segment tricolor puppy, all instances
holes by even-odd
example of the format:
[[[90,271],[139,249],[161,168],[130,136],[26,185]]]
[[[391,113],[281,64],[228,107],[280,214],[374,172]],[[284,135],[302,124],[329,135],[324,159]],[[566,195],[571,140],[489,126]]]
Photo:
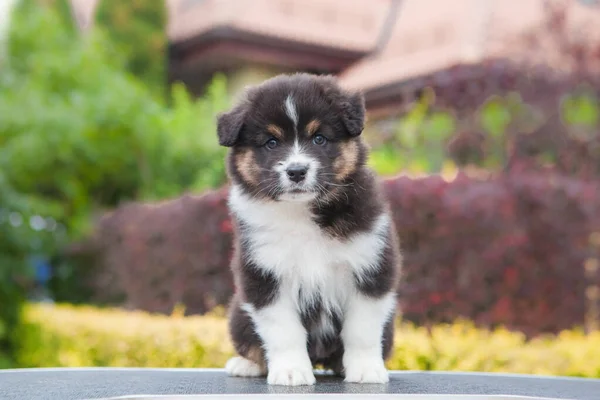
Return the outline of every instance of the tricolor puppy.
[[[238,355],[227,362],[226,369],[233,376],[267,376],[267,383],[277,385],[310,385],[315,383],[313,368],[320,365],[344,377],[347,382],[383,383],[389,381],[384,361],[389,355],[392,345],[396,304],[395,293],[400,264],[397,239],[389,211],[375,176],[365,165],[367,150],[362,138],[365,113],[363,95],[342,90],[334,78],[305,74],[279,75],[247,90],[244,100],[218,118],[218,137],[221,145],[229,147],[227,163],[231,184],[229,203],[235,229],[235,249],[232,263],[236,292],[230,306],[229,330]]]

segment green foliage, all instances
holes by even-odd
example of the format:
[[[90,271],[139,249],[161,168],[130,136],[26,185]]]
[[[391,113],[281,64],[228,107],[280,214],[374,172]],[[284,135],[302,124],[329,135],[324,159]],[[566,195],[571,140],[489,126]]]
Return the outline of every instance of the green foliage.
[[[599,116],[598,103],[597,99],[591,95],[581,94],[575,94],[573,95],[565,96],[562,106],[563,117],[566,123],[573,125],[580,125],[589,127],[594,126],[598,123]]]
[[[383,176],[391,176],[403,169],[403,161],[398,154],[398,152],[395,147],[388,144],[386,145],[380,146],[372,151],[369,158],[369,166],[375,170],[379,174]]]
[[[73,17],[73,11],[70,0],[45,0],[50,2],[55,8],[59,17],[61,18],[61,22],[64,27],[72,34],[76,34],[78,29],[76,23],[75,19]]]
[[[600,117],[600,111],[597,96],[591,91],[577,91],[564,96],[560,105],[560,110],[563,122],[572,126],[571,136],[580,141],[587,142],[592,142],[598,135],[598,124]]]
[[[483,129],[489,133],[492,137],[497,138],[502,136],[511,122],[511,115],[509,110],[505,103],[498,97],[491,97],[482,107],[480,113],[480,122]]]
[[[93,214],[127,200],[154,199],[176,196],[189,189],[198,191],[224,183],[223,149],[218,146],[215,131],[215,114],[228,105],[224,77],[217,76],[205,97],[193,101],[180,86],[174,88],[174,105],[170,107],[153,97],[145,84],[123,69],[119,53],[109,46],[105,32],[99,29],[80,36],[67,22],[60,1],[43,5],[33,0],[21,0],[14,12],[0,79],[0,227],[0,346],[0,353],[9,346],[3,339],[15,320],[24,286],[30,282],[26,259],[31,254],[55,255],[68,240],[87,234]]]
[[[0,110],[4,116],[0,126],[2,149],[2,170],[10,171],[8,179],[18,192],[31,194],[73,223],[70,228],[83,228],[91,211],[98,206],[112,206],[125,199],[172,196],[188,189],[200,189],[223,182],[223,172],[212,167],[222,154],[214,135],[214,114],[226,105],[224,78],[217,79],[206,97],[194,103],[179,87],[175,89],[175,107],[169,108],[153,99],[144,85],[120,69],[105,46],[105,38],[101,32],[94,32],[87,38],[73,37],[61,23],[57,14],[35,9],[25,16],[21,14],[12,32],[10,65],[1,82],[3,93],[0,103]]]
[[[165,94],[164,89],[166,78],[165,74],[167,37],[166,32],[166,8],[164,0],[101,0],[97,8],[95,22],[100,26],[106,29],[110,41],[124,57],[125,68],[136,76],[146,84],[154,94],[161,96]]]
[[[11,36],[9,65],[0,82],[4,94],[0,100],[0,110],[3,116],[0,127],[2,150],[2,169],[9,172],[6,177],[18,192],[30,194],[57,213],[74,221],[85,220],[96,207],[112,206],[125,199],[154,198],[179,195],[183,190],[201,190],[224,182],[224,171],[215,164],[222,160],[223,150],[218,146],[215,134],[215,114],[228,105],[224,77],[217,77],[205,97],[194,102],[180,86],[174,88],[174,107],[168,107],[152,98],[146,86],[120,68],[106,42],[104,31],[94,31],[85,37],[75,37],[61,24],[59,14],[34,7],[29,13],[18,13]]]
[[[485,163],[491,167],[496,167],[502,164],[505,160],[505,153],[507,138],[506,133],[514,117],[511,112],[511,108],[506,99],[499,96],[491,96],[481,107],[479,114],[479,122],[484,131],[487,135],[488,147],[489,151]]]
[[[172,91],[172,108],[164,109],[162,123],[169,134],[160,136],[156,142],[152,143],[153,165],[156,179],[148,184],[144,189],[141,198],[145,200],[149,200],[172,196],[179,194],[182,188],[197,191],[220,186],[225,182],[226,176],[224,159],[225,149],[219,145],[216,136],[215,115],[228,106],[227,87],[225,79],[222,75],[217,75],[207,90],[205,96],[194,101],[181,83],[174,84]]]
[[[496,169],[502,166],[506,163],[508,156],[507,150],[510,142],[515,140],[516,136],[530,133],[541,125],[540,115],[532,105],[525,103],[517,92],[502,96],[493,96],[486,100],[475,114],[479,123],[478,127],[480,127],[486,135],[486,147],[488,151],[487,157],[482,160],[482,166],[492,169]]]
[[[595,140],[600,119],[600,111],[597,97],[584,90],[577,90],[564,96],[559,108],[564,128],[544,124],[549,115],[545,115],[536,106],[524,102],[518,91],[502,95],[491,96],[469,115],[463,115],[459,120],[454,116],[452,110],[441,110],[435,106],[435,96],[431,90],[425,90],[423,96],[414,103],[412,107],[396,121],[395,138],[374,148],[370,163],[380,174],[389,175],[405,170],[412,172],[439,173],[455,159],[454,155],[459,153],[466,159],[480,167],[494,170],[503,169],[516,146],[521,146],[525,143],[539,143],[539,148],[535,148],[538,159],[547,164],[555,164],[561,149],[533,139],[527,139],[526,135],[537,132],[542,127],[541,134],[552,141],[551,136],[564,135],[564,143],[569,138],[576,138],[590,144]],[[530,149],[520,149],[523,155],[529,153]],[[465,152],[471,153],[470,157],[464,157]],[[483,138],[481,143],[478,138],[480,134]],[[563,148],[568,146],[562,143]]]
[[[456,119],[451,112],[444,110],[434,110],[432,106],[434,99],[433,91],[425,91],[423,96],[418,100],[410,110],[397,121],[394,142],[375,149],[372,153],[370,163],[377,172],[387,176],[404,169],[416,172],[432,173],[441,171],[447,160],[445,152],[445,145],[455,131],[457,123]]]
[[[101,310],[88,307],[30,305],[25,309],[24,322],[17,333],[21,339],[18,355],[19,365],[23,367],[72,367],[95,366],[146,367],[189,367],[222,368],[229,357],[234,354],[227,330],[227,324],[222,315],[195,316],[191,317],[153,315],[141,312],[127,312],[114,309]],[[500,328],[492,331],[475,328],[471,323],[460,321],[451,325],[436,325],[429,330],[406,323],[398,322],[393,357],[386,363],[389,368],[399,370],[439,370],[524,373],[589,377],[600,377],[600,333],[584,334],[577,330],[565,331],[558,335],[540,337],[527,342],[523,335]]]
[[[7,179],[8,171],[0,167],[0,339],[0,369],[10,365],[12,344],[10,334],[17,324],[21,306],[25,298],[25,290],[30,280],[31,273],[26,256],[33,253],[42,252],[50,247],[59,245],[64,238],[61,228],[51,216],[54,211],[50,205],[42,203],[32,196],[18,192]],[[0,163],[5,155],[0,150]],[[40,212],[50,217],[42,218]]]

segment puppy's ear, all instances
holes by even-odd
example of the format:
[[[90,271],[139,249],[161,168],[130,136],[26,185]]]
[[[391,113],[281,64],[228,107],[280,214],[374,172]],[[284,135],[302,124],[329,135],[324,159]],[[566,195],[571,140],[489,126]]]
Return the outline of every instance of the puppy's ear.
[[[349,136],[354,137],[358,136],[363,132],[366,112],[365,107],[365,101],[362,92],[345,90],[340,87],[338,80],[334,75],[323,75],[315,78],[321,94],[335,109],[339,110],[340,116],[340,120],[347,132]]]
[[[342,97],[340,105],[342,121],[348,132],[351,137],[359,136],[363,132],[365,121],[365,103],[364,98],[361,92],[346,92]]]
[[[227,112],[220,113],[217,117],[217,131],[219,143],[221,146],[230,147],[234,146],[238,140],[245,121],[246,109],[243,105],[240,105]]]

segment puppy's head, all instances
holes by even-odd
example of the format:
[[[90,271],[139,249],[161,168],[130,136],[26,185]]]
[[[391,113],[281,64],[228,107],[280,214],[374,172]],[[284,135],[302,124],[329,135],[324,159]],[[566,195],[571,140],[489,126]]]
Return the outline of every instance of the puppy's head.
[[[365,114],[363,94],[350,92],[340,89],[334,77],[303,74],[277,76],[247,90],[245,99],[228,111],[218,116],[218,136],[220,145],[230,148],[228,159],[228,171],[230,178],[252,196],[279,201],[311,201],[340,188],[365,163],[366,149],[360,136],[363,130]]]

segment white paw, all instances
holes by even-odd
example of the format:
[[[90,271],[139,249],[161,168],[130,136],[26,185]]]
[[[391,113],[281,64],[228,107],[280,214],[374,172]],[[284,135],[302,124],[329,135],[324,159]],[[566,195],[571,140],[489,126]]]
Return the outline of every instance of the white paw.
[[[272,369],[268,372],[267,383],[271,385],[300,386],[298,385],[312,385],[317,382],[311,367],[297,367],[293,366],[287,367],[284,366]]]
[[[360,357],[350,357],[344,360],[344,370],[345,382],[354,383],[374,383],[381,384],[389,382],[389,375],[382,358],[372,357],[364,358]]]
[[[225,368],[226,372],[231,376],[246,377],[257,377],[263,375],[263,372],[259,365],[254,362],[242,357],[233,357],[226,362]]]

